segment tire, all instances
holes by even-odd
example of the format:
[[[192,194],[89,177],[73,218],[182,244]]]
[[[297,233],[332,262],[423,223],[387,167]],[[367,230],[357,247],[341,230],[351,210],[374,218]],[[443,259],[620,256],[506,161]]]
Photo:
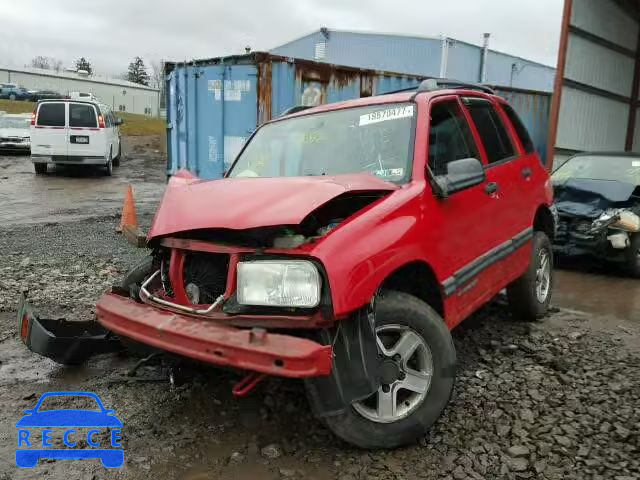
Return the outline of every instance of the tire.
[[[543,232],[535,231],[532,240],[532,250],[530,263],[526,272],[507,287],[507,294],[509,307],[514,318],[523,321],[535,321],[543,317],[547,312],[551,299],[553,288],[553,252],[550,240]],[[545,257],[547,262],[544,267],[541,263]],[[540,277],[546,272],[546,277]],[[540,285],[540,291],[537,290]]]
[[[626,269],[629,275],[635,278],[640,278],[640,233],[631,234],[630,242],[630,246],[627,250],[626,255]]]
[[[121,154],[121,145],[119,142],[118,147],[118,153],[113,159],[113,164],[115,167],[119,167],[120,166]]]
[[[34,163],[34,169],[36,174],[46,174],[48,165],[45,163]]]
[[[131,270],[127,273],[120,283],[120,287],[127,290],[132,294],[132,288],[139,288],[145,279],[152,273],[153,263],[153,258],[149,255],[141,261]],[[136,295],[132,295],[133,299],[137,297],[137,292]]]
[[[112,152],[110,151],[108,160],[106,165],[105,166],[104,174],[107,176],[112,176],[113,170],[113,165]]]
[[[411,295],[396,291],[384,291],[376,300],[375,308],[376,328],[379,340],[388,350],[380,356],[387,359],[380,371],[380,390],[371,397],[360,402],[356,402],[341,414],[326,417],[323,422],[335,435],[352,444],[365,449],[386,449],[395,448],[412,443],[425,434],[438,418],[449,401],[454,383],[456,359],[455,349],[450,333],[441,317],[424,302]],[[395,371],[385,373],[385,366],[394,362],[389,355],[401,344],[392,337],[384,339],[389,331],[394,335],[396,330],[400,332],[398,338],[406,338],[419,344],[408,360],[418,362],[426,350],[430,355],[432,376],[428,379],[418,372],[418,368],[424,372],[428,371],[426,363],[414,363],[410,369],[401,370],[395,383],[384,385],[384,377],[393,378]],[[400,404],[396,405],[406,412],[393,412],[389,418],[383,418],[375,412],[378,396],[384,387],[390,386],[390,399],[395,391]],[[407,378],[419,378],[421,387],[425,391],[420,393],[397,387],[404,373]],[[407,406],[410,400],[413,406]],[[372,414],[378,419],[371,419]]]
[[[128,291],[131,298],[139,302],[139,290],[141,285],[148,276],[152,273],[153,265],[153,258],[148,256],[137,264],[134,268],[127,273],[120,283],[120,287]],[[126,337],[119,336],[120,341],[129,353],[135,357],[146,357],[153,353],[157,353],[158,350],[149,346],[132,340]]]

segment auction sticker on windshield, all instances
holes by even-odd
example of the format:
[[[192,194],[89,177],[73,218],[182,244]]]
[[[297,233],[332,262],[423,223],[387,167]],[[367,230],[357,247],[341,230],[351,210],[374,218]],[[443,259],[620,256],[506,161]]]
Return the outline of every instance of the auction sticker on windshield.
[[[367,125],[381,122],[405,118],[413,116],[414,110],[413,105],[407,105],[403,106],[399,106],[376,111],[368,113],[359,117],[359,126]]]

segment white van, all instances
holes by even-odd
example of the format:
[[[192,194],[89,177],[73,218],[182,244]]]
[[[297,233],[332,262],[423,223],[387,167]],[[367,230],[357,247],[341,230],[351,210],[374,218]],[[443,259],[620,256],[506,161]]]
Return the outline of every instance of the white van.
[[[56,99],[39,101],[31,119],[31,158],[34,165],[36,174],[46,173],[48,164],[84,165],[103,166],[106,175],[112,175],[113,165],[118,166],[121,154],[121,144],[118,126],[123,123],[121,119],[114,116],[112,111],[105,105],[90,101]]]

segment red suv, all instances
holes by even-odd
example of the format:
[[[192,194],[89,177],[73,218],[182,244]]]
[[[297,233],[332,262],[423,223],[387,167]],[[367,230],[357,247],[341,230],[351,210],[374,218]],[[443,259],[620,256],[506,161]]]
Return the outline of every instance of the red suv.
[[[96,304],[99,323],[122,338],[203,362],[249,371],[234,393],[247,393],[265,374],[304,379],[312,408],[338,437],[364,448],[391,448],[416,440],[435,422],[451,397],[457,358],[449,331],[505,288],[516,320],[534,320],[546,312],[551,296],[553,219],[551,183],[526,131],[511,107],[485,87],[427,79],[418,89],[311,108],[273,121],[257,129],[222,180],[202,181],[184,171],[171,178],[147,239],[153,255]]]

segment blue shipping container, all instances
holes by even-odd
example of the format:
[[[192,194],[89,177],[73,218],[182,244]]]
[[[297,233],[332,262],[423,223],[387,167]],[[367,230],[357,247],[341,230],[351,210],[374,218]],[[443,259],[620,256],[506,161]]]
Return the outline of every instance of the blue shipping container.
[[[297,105],[316,105],[363,97],[416,86],[422,80],[420,76],[338,66],[256,52],[251,54],[182,63],[168,63],[166,72],[167,96],[167,147],[168,159],[167,172],[170,176],[180,169],[186,169],[203,179],[221,178],[247,139],[257,126],[281,114],[287,109]],[[537,147],[546,144],[546,125],[548,121],[548,95],[503,88],[496,93],[510,100],[532,133]],[[541,100],[536,95],[542,95],[546,101],[546,116],[540,114],[537,105]],[[528,100],[519,101],[519,95],[524,95]],[[533,132],[544,133],[544,139]]]

